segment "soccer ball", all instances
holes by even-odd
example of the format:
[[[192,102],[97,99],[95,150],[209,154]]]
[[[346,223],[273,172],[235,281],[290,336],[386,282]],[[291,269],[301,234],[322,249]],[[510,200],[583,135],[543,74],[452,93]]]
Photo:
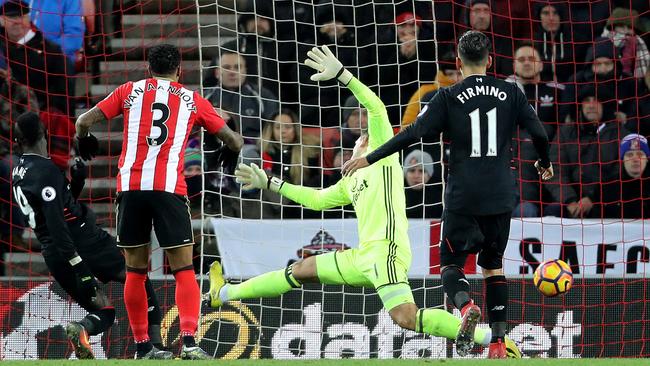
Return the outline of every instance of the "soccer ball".
[[[542,294],[549,297],[553,297],[568,292],[572,285],[573,281],[573,277],[571,269],[564,261],[557,259],[555,260],[548,260],[539,265],[534,274],[533,280],[536,287]]]

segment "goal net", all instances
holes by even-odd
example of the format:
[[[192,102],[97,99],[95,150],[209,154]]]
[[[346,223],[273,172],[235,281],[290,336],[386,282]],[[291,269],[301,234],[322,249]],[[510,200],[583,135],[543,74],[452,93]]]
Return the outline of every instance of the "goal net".
[[[11,33],[0,33],[1,52],[12,76],[0,76],[1,140],[0,215],[0,359],[74,358],[63,331],[67,322],[80,319],[84,313],[48,275],[36,238],[26,224],[11,191],[11,172],[19,152],[13,149],[11,123],[33,100],[19,87],[27,84],[40,104],[39,110],[48,127],[50,154],[65,171],[73,154],[74,118],[125,81],[146,78],[146,48],[163,41],[179,46],[183,56],[181,82],[207,97],[232,128],[245,138],[241,162],[252,163],[289,182],[315,188],[328,187],[341,179],[340,166],[350,157],[357,137],[367,125],[368,116],[350,91],[334,82],[313,82],[303,60],[314,45],[327,45],[351,72],[383,99],[395,132],[414,122],[422,106],[440,89],[459,81],[454,52],[457,38],[470,28],[485,30],[493,45],[491,75],[519,84],[553,139],[552,150],[557,178],[542,186],[531,166],[536,158],[529,137],[519,130],[513,134],[513,170],[521,203],[514,213],[503,267],[509,282],[508,336],[516,342],[526,357],[650,357],[649,284],[646,266],[650,259],[648,217],[650,186],[646,187],[648,143],[641,137],[624,138],[632,133],[650,136],[649,73],[650,10],[644,1],[528,1],[407,1],[328,0],[310,1],[154,0],[122,1],[79,1],[79,9],[64,14],[46,1],[30,1],[33,27],[55,38],[59,30],[47,27],[38,13],[77,22],[83,14],[82,30],[67,30],[58,41],[77,39],[82,46],[61,51],[63,86],[51,91],[49,84],[31,84],[16,71],[38,71],[36,60],[22,61],[7,46]],[[202,305],[198,337],[202,348],[219,358],[319,359],[324,358],[459,358],[452,341],[403,330],[395,325],[373,289],[310,284],[273,299],[255,299],[228,303],[218,310]],[[229,280],[236,283],[313,255],[358,246],[357,224],[352,205],[316,212],[267,191],[244,190],[214,162],[219,140],[196,130],[185,152],[185,167],[197,244],[194,265],[203,293],[209,288],[206,274],[211,263],[220,261]],[[447,149],[444,142],[429,138],[401,153],[412,254],[409,279],[417,306],[452,310],[440,282],[440,238]],[[97,213],[100,225],[113,234],[116,167],[122,144],[122,122],[119,118],[92,128],[100,143],[100,154],[91,162],[81,200]],[[153,233],[151,276],[163,310],[163,342],[175,352],[179,344],[179,322],[174,300],[175,283]],[[116,309],[116,323],[108,332],[90,339],[97,358],[131,358],[135,350],[119,283],[104,286]],[[564,259],[574,271],[574,286],[564,297],[544,298],[533,285],[532,272],[547,259]],[[465,268],[473,296],[486,315],[481,270],[472,255]],[[488,350],[477,346],[471,357],[484,358]],[[54,58],[59,52],[45,51],[39,54]]]
[[[648,89],[624,93],[624,86],[641,86],[643,56],[627,56],[615,30],[618,25],[647,21],[647,5],[630,14],[630,4],[619,10],[616,2],[579,3],[537,1],[527,2],[497,1],[437,2],[301,1],[251,2],[231,4],[219,2],[199,7],[199,17],[216,13],[219,21],[199,26],[204,77],[202,89],[244,138],[243,163],[254,163],[289,182],[317,188],[330,186],[340,179],[340,164],[348,159],[355,140],[368,118],[349,91],[334,82],[311,82],[311,70],[303,64],[309,48],[327,44],[348,69],[382,98],[396,131],[414,121],[421,107],[438,88],[456,83],[455,40],[468,28],[484,29],[493,44],[493,65],[488,74],[518,83],[557,144],[553,145],[559,179],[543,187],[528,166],[534,162],[529,137],[517,130],[513,142],[518,189],[522,204],[515,210],[504,265],[510,286],[509,335],[528,357],[615,357],[648,356],[647,322],[639,315],[648,310],[646,265],[648,258],[643,191],[631,196],[622,192],[630,181],[619,161],[620,140],[633,131],[644,134],[643,121],[647,119],[647,108],[640,108]],[[401,330],[393,323],[373,290],[339,286],[310,285],[275,299],[247,300],[203,313],[211,329],[204,341],[229,357],[316,358],[458,357],[452,342]],[[358,245],[356,221],[351,206],[316,213],[270,192],[246,191],[210,162],[213,149],[204,135],[206,163],[204,205],[204,241],[214,237],[217,248],[203,248],[203,262],[221,261],[228,279],[236,283],[311,255]],[[445,151],[439,140],[426,140],[402,152],[413,260],[409,276],[418,306],[447,307],[439,277],[439,245]],[[565,297],[543,298],[532,283],[532,273],[543,260],[563,258],[574,270],[574,287]],[[599,102],[608,115],[600,116],[600,138],[568,138],[564,125],[586,125],[588,102]],[[581,218],[572,217],[568,190],[591,197],[596,205]],[[471,257],[466,267],[474,295],[484,305],[477,257]],[[596,165],[615,165],[611,171],[626,177],[600,185],[612,176],[594,178],[587,170]],[[626,39],[648,39],[647,31],[633,25]],[[614,63],[616,77],[596,69],[601,61]],[[472,357],[484,357],[487,351],[478,347]],[[634,212],[629,203],[637,202],[641,210]],[[613,152],[608,158],[602,156],[608,148]]]

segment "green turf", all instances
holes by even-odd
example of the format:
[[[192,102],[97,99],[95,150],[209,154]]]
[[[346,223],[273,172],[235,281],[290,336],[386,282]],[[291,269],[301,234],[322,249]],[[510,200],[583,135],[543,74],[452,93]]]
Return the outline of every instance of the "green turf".
[[[226,361],[222,360],[214,361],[167,361],[163,363],[180,364],[223,366],[278,366],[282,365],[297,366],[307,365],[314,366],[370,366],[374,365],[387,366],[425,365],[430,366],[465,366],[474,365],[478,361],[482,364],[488,364],[508,366],[524,365],[529,366],[625,366],[638,366],[650,364],[650,359],[531,359],[511,360],[450,360],[446,359],[436,360],[373,360],[327,360],[293,361],[289,362],[281,360],[244,360]],[[52,360],[50,361],[3,361],[1,365],[23,365],[34,366],[45,365],[88,366],[92,365],[113,366],[131,365],[136,366],[151,365],[151,366],[164,364],[160,361],[121,360],[74,361]]]

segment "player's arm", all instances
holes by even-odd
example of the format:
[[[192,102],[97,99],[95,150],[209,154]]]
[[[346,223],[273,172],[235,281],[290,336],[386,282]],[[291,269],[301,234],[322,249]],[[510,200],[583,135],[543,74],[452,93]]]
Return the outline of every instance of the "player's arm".
[[[531,105],[529,104],[525,95],[516,85],[513,89],[515,92],[515,102],[517,106],[518,114],[517,121],[519,125],[525,128],[530,135],[539,159],[535,165],[543,180],[550,180],[553,176],[553,169],[551,165],[549,154],[549,140],[545,129]]]
[[[373,150],[380,146],[394,136],[392,127],[390,123],[385,105],[377,95],[370,89],[357,79],[353,77],[348,85],[348,87],[359,101],[368,111],[368,132],[369,140],[368,142],[370,150]]]
[[[552,162],[555,162],[559,170],[557,176],[546,187],[550,194],[554,202],[565,204],[577,202],[580,198],[573,185],[569,183],[575,182],[573,175],[577,172],[573,171],[579,166],[578,162],[570,158],[577,155],[577,153],[568,142],[572,140],[570,136],[566,136],[566,129],[561,127],[556,136],[550,156]]]
[[[321,47],[314,47],[308,53],[308,58],[305,60],[305,64],[317,72],[311,76],[311,80],[318,81],[327,81],[335,78],[343,85],[349,88],[360,103],[368,110],[369,120],[368,125],[369,145],[372,150],[391,138],[393,134],[392,128],[388,119],[386,108],[381,99],[366,86],[352,75],[342,64],[330,50],[326,45]]]
[[[235,172],[236,181],[244,185],[243,189],[267,189],[280,194],[308,208],[319,211],[335,207],[343,206],[351,203],[351,201],[344,191],[341,180],[336,184],[325,189],[317,189],[295,185],[284,182],[276,177],[268,177],[264,171],[255,164],[248,165],[240,164]]]
[[[69,229],[65,220],[63,196],[65,184],[64,176],[59,170],[51,169],[43,175],[46,181],[41,184],[38,192],[34,192],[34,198],[38,201],[37,205],[41,207],[46,226],[50,235],[54,247],[63,259],[72,263],[78,255],[71,235]]]
[[[76,136],[78,139],[89,135],[91,126],[96,123],[106,120],[104,113],[96,105],[90,109],[79,116],[75,124],[76,132]]]
[[[80,156],[85,160],[90,160],[96,155],[99,145],[97,139],[89,132],[92,125],[98,122],[109,120],[123,113],[124,96],[129,94],[133,86],[133,82],[128,82],[121,85],[96,105],[78,117],[75,125],[76,129],[77,149]]]
[[[218,164],[222,165],[226,173],[231,174],[235,168],[241,150],[243,146],[243,137],[228,127],[225,121],[219,116],[210,102],[196,93],[195,94],[195,102],[197,109],[197,124],[206,129],[208,133],[213,134],[224,143],[216,152],[217,155],[216,160]]]
[[[89,135],[89,132],[92,125],[98,122],[109,120],[123,113],[123,109],[125,94],[129,94],[134,82],[128,82],[118,87],[95,106],[78,117],[75,125],[76,129],[76,135],[78,139]]]
[[[43,174],[46,180],[41,186],[40,192],[35,192],[35,199],[38,200],[53,247],[57,250],[61,257],[65,259],[71,266],[75,273],[78,290],[91,298],[95,297],[98,285],[90,269],[78,254],[72,237],[67,224],[64,211],[63,192],[66,184],[63,174],[53,165],[46,174]]]
[[[355,158],[348,161],[343,165],[342,172],[345,176],[349,176],[357,170],[372,164],[384,158],[402,150],[424,137],[435,136],[440,134],[443,130],[445,121],[447,118],[446,93],[442,89],[427,103],[418,116],[415,122],[404,129],[390,139],[385,143],[364,157]]]
[[[71,193],[76,200],[79,196],[85,185],[85,180],[87,176],[86,171],[86,167],[82,160],[77,157],[74,163],[70,168],[70,189]]]
[[[78,254],[72,237],[65,219],[63,196],[63,191],[66,185],[63,174],[53,165],[43,176],[46,180],[40,186],[40,192],[34,192],[34,198],[37,202],[37,206],[40,206],[53,247],[60,255],[64,259],[71,265],[75,273],[77,281],[77,285],[80,290],[92,297],[96,296],[96,292],[97,284],[90,270],[82,259]]]

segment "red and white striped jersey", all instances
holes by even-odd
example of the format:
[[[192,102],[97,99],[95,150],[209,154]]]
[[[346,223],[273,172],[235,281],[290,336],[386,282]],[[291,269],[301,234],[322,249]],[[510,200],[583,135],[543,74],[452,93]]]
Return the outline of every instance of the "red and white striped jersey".
[[[212,134],[218,132],[225,124],[224,120],[217,114],[213,106],[196,92],[188,90],[180,83],[151,78],[123,84],[96,105],[109,120],[123,113],[124,126],[122,150],[118,165],[117,192],[133,190],[152,191],[164,191],[181,195],[187,195],[187,188],[183,174],[185,149],[190,132],[195,122]]]

